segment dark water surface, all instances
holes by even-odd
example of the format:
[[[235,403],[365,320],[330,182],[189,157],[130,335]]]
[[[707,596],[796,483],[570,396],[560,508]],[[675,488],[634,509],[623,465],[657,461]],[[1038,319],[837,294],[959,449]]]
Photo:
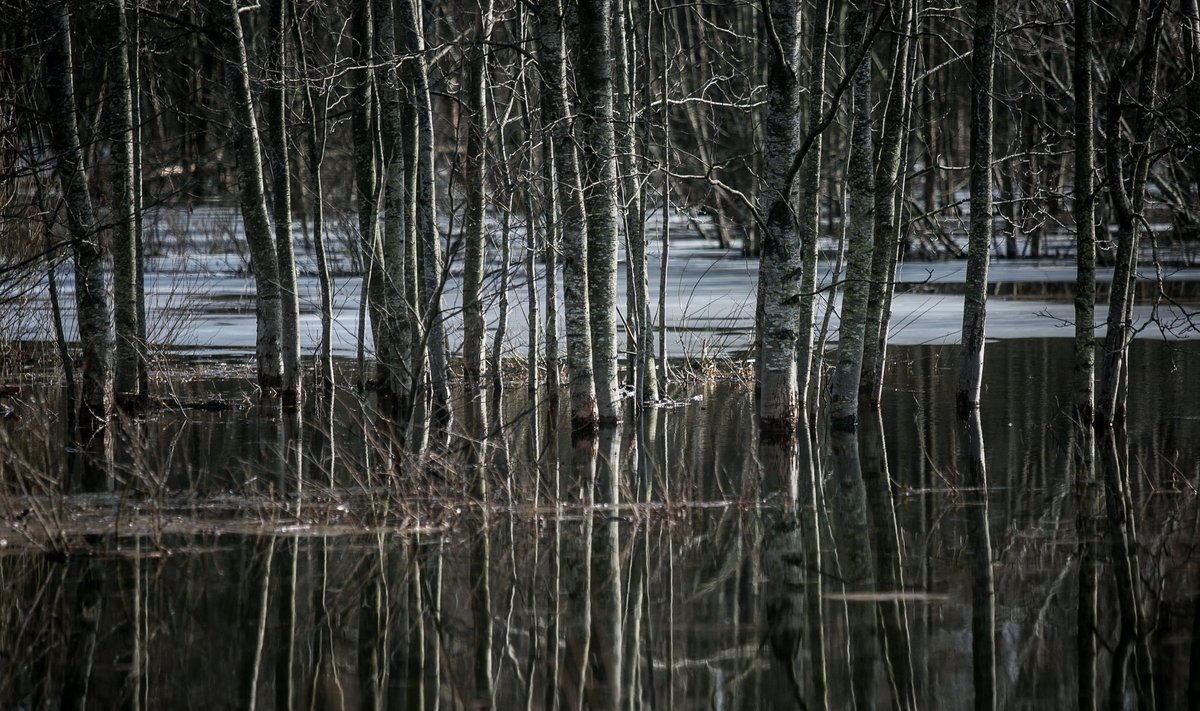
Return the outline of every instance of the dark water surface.
[[[1196,703],[1200,673],[1200,505],[1200,342],[1134,342],[1126,430],[1096,442],[1095,466],[1086,467],[1067,413],[1071,341],[1039,339],[989,343],[980,427],[959,424],[953,409],[953,347],[894,347],[881,417],[864,416],[857,436],[822,435],[813,453],[820,473],[814,488],[808,449],[757,444],[752,393],[737,381],[677,385],[678,407],[658,409],[596,439],[576,440],[532,417],[523,386],[512,388],[498,435],[479,448],[431,440],[432,456],[420,462],[388,458],[387,434],[354,393],[342,393],[332,427],[307,411],[302,423],[255,403],[247,374],[219,363],[189,363],[167,377],[179,404],[120,427],[108,455],[67,439],[64,419],[39,414],[0,424],[0,709],[19,708],[646,708],[974,708],[977,695],[1001,708],[1069,708],[1092,695],[1099,705],[1177,708]]]

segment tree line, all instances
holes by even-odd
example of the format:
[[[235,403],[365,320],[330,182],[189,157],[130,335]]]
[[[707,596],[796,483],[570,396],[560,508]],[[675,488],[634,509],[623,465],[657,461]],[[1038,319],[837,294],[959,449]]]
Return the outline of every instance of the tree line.
[[[906,254],[968,259],[958,400],[964,412],[979,407],[989,258],[1045,255],[1064,234],[1077,265],[1075,404],[1083,418],[1111,425],[1119,417],[1138,259],[1162,222],[1178,240],[1195,237],[1200,165],[1200,83],[1196,63],[1200,24],[1195,0],[973,2],[944,7],[915,0],[831,0],[664,4],[650,0],[420,2],[416,0],[134,2],[5,2],[0,97],[4,252],[11,265],[71,256],[80,342],[79,394],[86,413],[103,421],[113,405],[135,407],[147,397],[144,218],[151,207],[237,197],[256,288],[258,384],[295,405],[303,390],[295,230],[316,256],[323,327],[313,383],[323,398],[333,391],[330,212],[351,212],[380,401],[393,418],[449,420],[452,383],[442,295],[453,264],[462,264],[464,341],[460,370],[468,432],[486,432],[502,387],[501,355],[515,274],[528,275],[528,387],[557,394],[564,362],[571,422],[584,430],[618,422],[626,383],[639,403],[657,401],[666,378],[662,274],[657,309],[648,285],[647,244],[658,239],[665,272],[673,212],[683,212],[701,233],[760,261],[755,377],[764,432],[786,435],[808,427],[825,392],[834,429],[854,429],[860,405],[879,407],[897,262]],[[835,291],[841,294],[837,349],[827,376],[817,316]],[[1096,265],[1113,266],[1105,338],[1095,343]],[[844,273],[819,287],[823,243],[844,231]],[[617,276],[623,265],[628,283],[626,303],[618,303]]]

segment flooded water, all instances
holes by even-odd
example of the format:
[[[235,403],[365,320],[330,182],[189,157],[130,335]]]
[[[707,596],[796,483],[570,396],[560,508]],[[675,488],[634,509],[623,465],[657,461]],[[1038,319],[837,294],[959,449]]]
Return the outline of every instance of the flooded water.
[[[1200,659],[1200,378],[1200,342],[1139,339],[1132,348],[1126,427],[1117,439],[1098,442],[1095,467],[1084,467],[1068,417],[1070,340],[1016,339],[989,343],[980,427],[961,427],[953,411],[954,348],[936,345],[893,347],[882,414],[862,420],[857,438],[822,434],[813,450],[757,444],[751,390],[737,379],[675,384],[676,407],[654,409],[595,439],[574,440],[514,384],[494,438],[471,445],[430,434],[426,458],[398,457],[368,398],[341,392],[332,422],[310,411],[297,419],[250,399],[252,374],[222,360],[180,360],[158,385],[174,402],[115,432],[108,451],[70,440],[54,394],[31,385],[17,398],[24,417],[0,423],[0,672],[0,708],[719,708],[974,708],[977,695],[1000,708],[1068,708],[1082,698],[1124,709],[1153,693],[1161,709],[1194,704]],[[1107,487],[1112,465],[1127,473],[1128,488]]]

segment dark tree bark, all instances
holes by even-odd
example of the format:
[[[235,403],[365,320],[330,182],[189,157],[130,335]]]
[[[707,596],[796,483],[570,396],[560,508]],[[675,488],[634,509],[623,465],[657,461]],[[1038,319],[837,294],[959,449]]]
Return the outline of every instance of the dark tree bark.
[[[802,6],[797,0],[783,0],[768,4],[767,31],[772,50],[772,59],[768,73],[763,172],[760,189],[760,213],[765,217],[760,252],[759,324],[760,348],[758,362],[759,414],[762,432],[769,437],[789,436],[795,429],[798,413],[796,345],[800,298],[796,278],[802,267],[795,209],[796,196],[788,177],[788,168],[800,148],[801,134],[798,36]]]
[[[1074,142],[1075,164],[1074,191],[1074,218],[1076,229],[1077,259],[1077,274],[1075,299],[1074,394],[1073,398],[1076,414],[1084,423],[1091,422],[1094,404],[1096,253],[1095,136],[1094,89],[1092,67],[1093,37],[1092,0],[1075,0],[1075,53],[1072,75],[1075,95],[1074,110]]]
[[[993,206],[991,165],[993,153],[993,97],[996,33],[995,23],[996,11],[994,0],[976,0],[971,86],[972,92],[970,230],[961,344],[958,363],[957,406],[962,411],[978,408],[982,381],[988,276],[993,229]]]

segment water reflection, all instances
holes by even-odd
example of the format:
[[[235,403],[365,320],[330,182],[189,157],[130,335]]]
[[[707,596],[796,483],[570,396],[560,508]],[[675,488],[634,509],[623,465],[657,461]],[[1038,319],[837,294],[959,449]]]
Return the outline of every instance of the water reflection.
[[[971,639],[974,704],[976,710],[995,709],[997,701],[997,655],[995,632],[996,595],[993,568],[993,552],[989,527],[989,504],[988,483],[982,427],[977,409],[959,416],[959,454],[962,491],[967,517],[966,523],[971,587]]]
[[[942,349],[894,349],[882,418],[864,416],[858,433],[837,433],[801,441],[756,445],[750,394],[734,384],[692,384],[674,394],[686,405],[631,415],[624,427],[576,439],[510,392],[502,416],[512,425],[474,447],[431,445],[419,458],[374,435],[378,422],[354,393],[342,393],[336,416],[309,409],[301,418],[260,406],[155,414],[109,430],[110,447],[90,449],[58,428],[36,429],[30,418],[5,426],[0,575],[0,707],[9,708],[596,708],[949,708],[1188,706],[1197,658],[1195,548],[1200,461],[1186,444],[1200,440],[1200,384],[1153,379],[1181,352],[1137,346],[1126,432],[1073,431],[1055,402],[1055,346],[1012,348],[992,347],[983,416],[959,424]],[[36,470],[41,479],[99,486],[46,504],[21,492]],[[458,435],[431,431],[430,442]]]

